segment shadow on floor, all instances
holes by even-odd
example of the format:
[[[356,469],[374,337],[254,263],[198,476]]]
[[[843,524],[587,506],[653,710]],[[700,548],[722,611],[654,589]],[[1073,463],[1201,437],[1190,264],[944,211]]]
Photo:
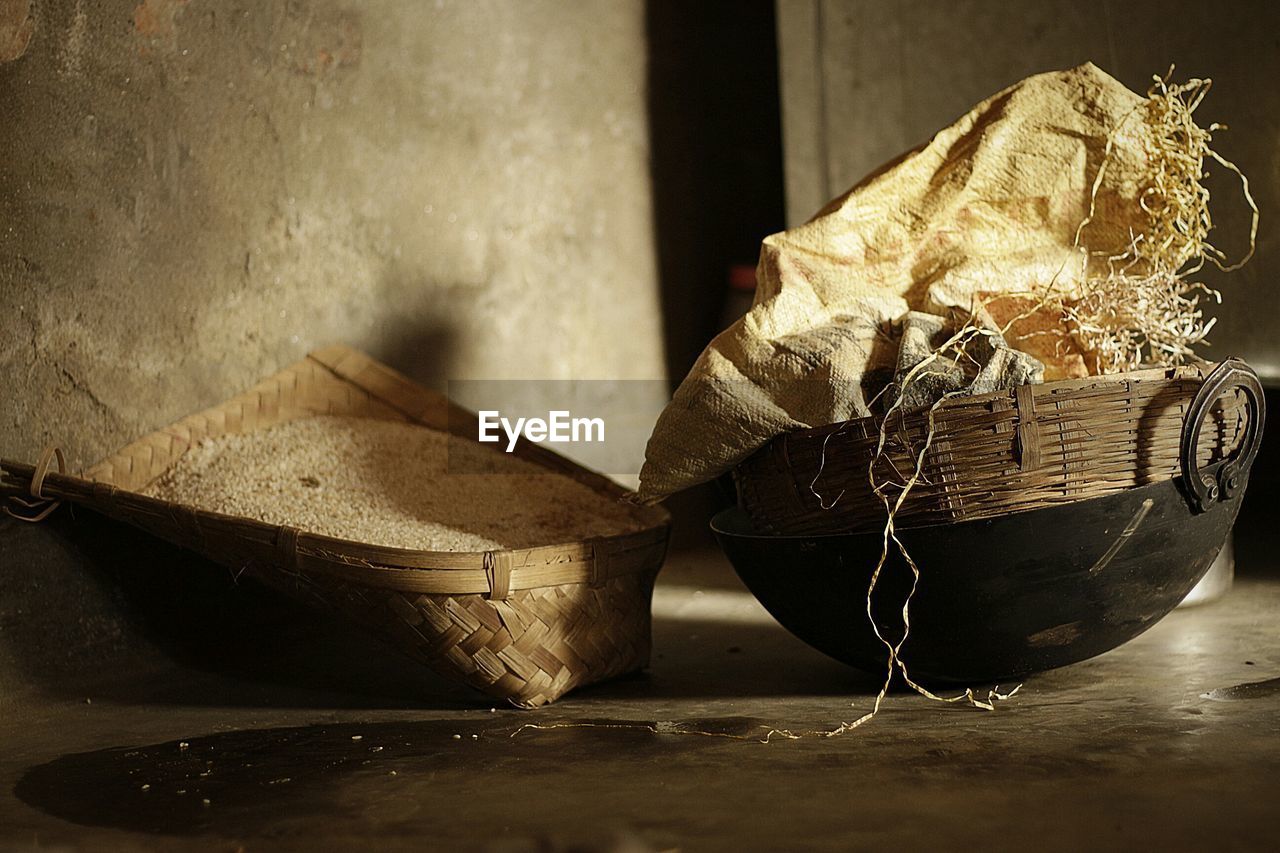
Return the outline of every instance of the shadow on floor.
[[[135,529],[78,508],[37,526],[10,523],[0,540],[6,571],[0,574],[0,622],[3,628],[1,654],[12,658],[28,684],[49,695],[71,698],[87,697],[124,703],[205,706],[282,706],[328,708],[448,708],[479,706],[476,695],[439,677],[360,630],[315,612],[255,583],[236,580],[228,570]]]
[[[0,652],[13,658],[29,683],[50,696],[121,703],[179,706],[444,710],[494,706],[494,700],[440,677],[365,632],[247,580],[238,583],[226,569],[133,528],[77,508],[74,519],[63,514],[49,524],[6,529],[0,551],[9,569],[0,575]],[[654,620],[654,654],[649,671],[575,692],[570,698],[659,702],[679,698],[857,694],[875,691],[876,682],[809,649],[773,623]]]

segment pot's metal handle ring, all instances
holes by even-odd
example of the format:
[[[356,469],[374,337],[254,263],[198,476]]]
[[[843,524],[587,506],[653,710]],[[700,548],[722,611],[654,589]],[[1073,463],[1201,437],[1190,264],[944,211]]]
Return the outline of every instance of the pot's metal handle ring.
[[[1265,420],[1266,406],[1262,385],[1255,371],[1241,359],[1229,358],[1221,363],[1205,380],[1193,400],[1184,420],[1180,443],[1180,465],[1183,484],[1193,512],[1203,512],[1220,500],[1230,499],[1243,486],[1249,470],[1258,452]],[[1232,457],[1201,471],[1197,461],[1198,441],[1201,430],[1215,403],[1227,390],[1239,389],[1244,392],[1249,404],[1248,420],[1239,451]]]

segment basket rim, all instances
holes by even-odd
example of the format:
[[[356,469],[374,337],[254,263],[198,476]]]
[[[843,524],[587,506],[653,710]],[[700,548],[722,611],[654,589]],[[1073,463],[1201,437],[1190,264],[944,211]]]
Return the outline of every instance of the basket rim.
[[[1246,425],[1262,415],[1262,408],[1239,394],[1249,384],[1213,379],[1229,367],[1229,376],[1255,376],[1241,359],[1228,358],[1216,363],[1198,359],[1190,364],[1026,385],[980,395],[954,396],[935,408],[863,418],[780,434],[732,469],[740,503],[760,530],[771,535],[873,530],[884,525],[883,495],[876,493],[872,467],[902,488],[906,472],[916,466],[918,486],[898,506],[897,526],[914,528],[979,520],[1102,497],[1172,479],[1185,472],[1187,433],[1192,407],[1201,406],[1193,452],[1200,465],[1241,457]]]
[[[1028,385],[1036,396],[1047,395],[1066,395],[1092,388],[1129,382],[1164,381],[1188,378],[1202,379],[1222,362],[1204,362],[1179,366],[1146,368],[1135,371],[1037,383]],[[768,444],[793,438],[810,438],[819,437],[833,431],[854,427],[871,426],[877,430],[885,416],[873,414],[817,426],[791,430],[775,436]],[[1009,388],[973,395],[966,395],[944,400],[935,411],[935,416],[945,413],[948,409],[972,406],[1012,398],[1016,389]],[[895,421],[907,422],[928,417],[928,409],[893,415]]]
[[[85,476],[48,472],[41,487],[42,498],[64,500],[100,509],[107,507],[186,523],[201,530],[202,539],[218,532],[280,549],[302,573],[318,571],[381,587],[433,594],[495,593],[495,589],[518,590],[585,582],[595,584],[660,565],[669,536],[670,516],[666,509],[629,502],[628,513],[644,525],[638,530],[522,548],[503,548],[484,551],[435,551],[378,545],[201,509],[157,498],[115,485],[103,470],[107,462],[146,445],[155,436],[173,436],[172,429],[185,418],[148,433],[86,469]],[[461,427],[477,419],[475,414],[356,349],[335,344],[309,353],[305,358],[262,380],[256,387],[286,378],[310,363],[322,366],[338,381],[349,384],[391,408],[413,423],[466,437]],[[523,442],[516,454],[554,473],[570,476],[605,497],[624,500],[635,494],[614,481],[547,448]],[[22,493],[35,476],[35,465],[0,458],[6,492]],[[251,390],[187,417],[209,417]]]

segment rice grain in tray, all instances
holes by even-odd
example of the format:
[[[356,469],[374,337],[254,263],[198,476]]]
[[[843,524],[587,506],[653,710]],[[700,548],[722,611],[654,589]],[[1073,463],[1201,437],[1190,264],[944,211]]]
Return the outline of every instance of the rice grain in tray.
[[[433,551],[479,551],[536,546],[638,530],[638,525],[625,508],[572,479],[507,454],[413,423],[356,417],[314,416],[284,423],[263,430],[208,439],[194,447],[144,492],[150,496],[203,509],[375,545]]]

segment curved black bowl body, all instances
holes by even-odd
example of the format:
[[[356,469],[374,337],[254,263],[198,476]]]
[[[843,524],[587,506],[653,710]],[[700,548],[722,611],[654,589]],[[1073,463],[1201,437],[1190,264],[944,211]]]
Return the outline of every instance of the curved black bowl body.
[[[922,575],[910,608],[911,630],[901,654],[913,677],[938,682],[990,682],[1007,680],[1091,658],[1134,638],[1172,610],[1203,576],[1225,542],[1245,489],[1194,514],[1178,478],[1109,496],[995,518],[898,531]],[[805,642],[836,659],[873,672],[884,672],[888,652],[867,623],[866,596],[871,573],[882,551],[880,534],[776,536],[753,533],[745,513],[736,508],[718,514],[711,525],[742,581],[780,623]],[[900,637],[901,605],[910,588],[911,572],[893,547],[876,590],[872,612],[887,639]]]

